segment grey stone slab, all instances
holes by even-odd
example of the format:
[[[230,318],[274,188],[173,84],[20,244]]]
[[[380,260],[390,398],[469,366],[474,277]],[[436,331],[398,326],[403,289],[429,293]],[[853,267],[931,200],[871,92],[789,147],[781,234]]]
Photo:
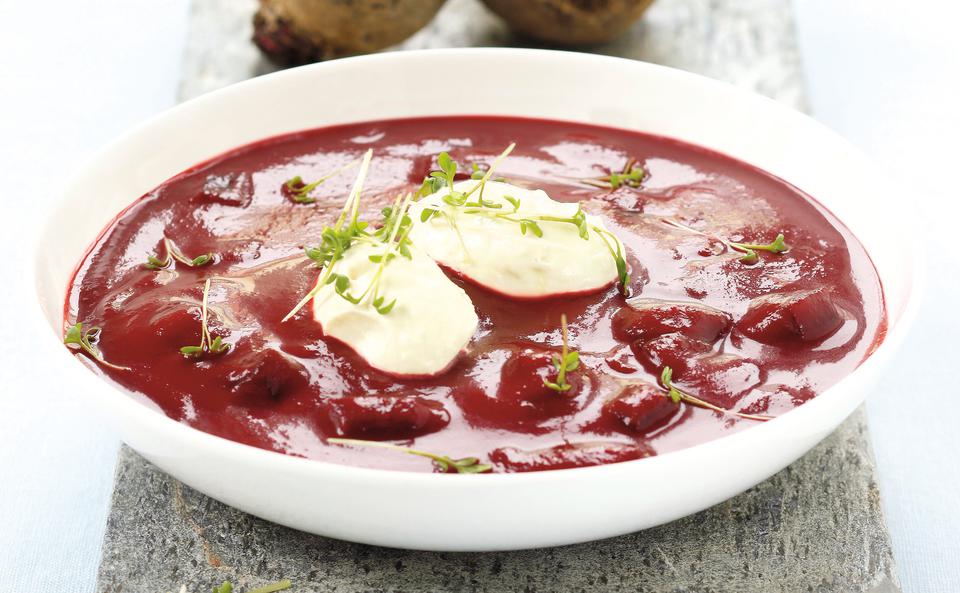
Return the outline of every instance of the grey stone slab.
[[[588,544],[522,552],[471,554],[413,552],[352,544],[302,533],[265,522],[228,507],[176,482],[125,447],[120,454],[114,497],[104,542],[97,592],[175,592],[184,584],[188,591],[204,591],[228,578],[243,589],[286,577],[294,581],[296,592],[522,592],[610,591],[717,593],[743,592],[896,593],[899,589],[880,502],[865,416],[861,409],[828,439],[796,463],[746,493],[700,513],[654,529]],[[806,105],[789,0],[659,0],[645,17],[622,38],[590,51],[656,62],[720,78],[802,109]],[[256,0],[194,0],[180,95],[183,99],[275,69],[249,41]],[[435,20],[422,31],[393,50],[435,47],[525,45],[476,0],[450,0]]]
[[[295,593],[424,592],[634,592],[717,593],[740,592],[895,593],[899,590],[882,515],[863,412],[859,410],[847,423],[805,457],[757,487],[716,507],[663,526],[616,538],[566,547],[502,553],[431,553],[372,547],[306,534],[263,521],[219,503],[177,482],[125,447],[121,454],[97,589],[101,593],[176,591],[183,584],[190,591],[208,591],[211,585],[226,579],[246,588],[287,577],[296,584]]]

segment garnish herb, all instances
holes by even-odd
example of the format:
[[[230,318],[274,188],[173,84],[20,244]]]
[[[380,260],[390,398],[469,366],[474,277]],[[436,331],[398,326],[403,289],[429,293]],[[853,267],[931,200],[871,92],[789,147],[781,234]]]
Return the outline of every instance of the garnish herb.
[[[739,259],[741,262],[750,264],[755,263],[760,259],[756,251],[759,250],[766,251],[777,254],[784,253],[790,248],[785,242],[784,233],[779,233],[772,243],[764,244],[752,244],[733,242],[727,243],[729,247],[744,253]]]
[[[634,188],[639,188],[646,174],[645,170],[636,164],[637,160],[631,157],[621,171],[617,172],[611,171],[610,175],[584,179],[580,182],[604,189],[615,190],[622,186]]]
[[[733,242],[713,234],[700,231],[671,219],[664,219],[665,223],[673,227],[709,238],[720,242],[729,249],[743,254],[737,259],[742,263],[749,265],[755,264],[760,260],[757,251],[765,251],[776,254],[781,254],[786,252],[791,248],[785,241],[785,237],[783,233],[779,233],[773,241],[767,244],[757,244],[751,243]]]
[[[350,286],[350,279],[344,275],[331,272],[325,284],[333,284],[336,294],[354,304],[361,304],[369,297],[370,303],[379,314],[386,315],[391,311],[396,303],[396,298],[386,303],[386,297],[380,293],[382,276],[387,265],[398,255],[411,260],[408,235],[413,226],[407,213],[412,197],[408,194],[405,198],[396,198],[394,206],[383,209],[384,224],[374,235],[385,247],[384,252],[368,256],[370,261],[379,264],[373,277],[365,290],[358,296],[354,296],[347,292]]]
[[[614,260],[618,274],[618,289],[623,296],[630,297],[632,293],[630,286],[630,278],[626,260],[623,253],[621,246],[615,235],[594,225],[592,228],[603,241]]]
[[[488,464],[482,464],[477,457],[468,457],[456,459],[441,455],[383,442],[340,438],[328,438],[326,442],[335,444],[376,447],[387,449],[428,458],[443,472],[448,472],[452,470],[460,474],[470,474],[483,473],[492,471],[492,466]]]
[[[131,370],[129,367],[121,366],[110,363],[105,360],[96,345],[96,344],[103,330],[99,327],[91,327],[85,330],[83,328],[83,324],[78,322],[67,330],[63,341],[68,347],[85,352],[90,357],[102,365],[118,370]]]
[[[168,238],[164,237],[163,244],[165,255],[162,259],[158,255],[148,254],[147,261],[144,266],[152,270],[159,270],[168,268],[174,260],[189,267],[200,267],[208,264],[214,261],[214,253],[209,253],[203,254],[193,258],[188,257],[178,250]]]
[[[445,203],[454,207],[481,208],[489,208],[496,209],[501,208],[502,204],[484,201],[483,196],[483,190],[486,183],[491,177],[496,167],[512,152],[517,144],[511,143],[491,164],[485,171],[481,171],[477,165],[470,178],[480,180],[468,192],[458,192],[453,187],[458,169],[458,165],[447,152],[441,152],[436,159],[441,170],[431,172],[429,177],[436,180],[449,188],[448,194],[442,198]],[[468,202],[469,197],[479,190],[478,199],[474,202]]]
[[[773,417],[764,415],[742,413],[720,407],[705,401],[675,387],[672,383],[672,367],[666,366],[662,369],[660,380],[663,387],[668,390],[667,396],[671,398],[674,402],[678,404],[682,401],[700,407],[712,410],[727,415],[731,415],[746,419],[760,421],[768,421]]]
[[[274,593],[291,588],[292,584],[290,580],[285,579],[280,581],[266,585],[248,591],[245,593]],[[233,593],[234,591],[233,585],[229,581],[225,581],[219,586],[214,586],[211,593]]]
[[[291,318],[317,294],[322,287],[329,283],[334,265],[357,238],[370,236],[365,231],[368,224],[358,220],[359,199],[372,157],[372,149],[368,149],[361,161],[360,170],[349,195],[339,216],[333,227],[326,226],[321,233],[321,246],[304,248],[306,255],[324,270],[316,286],[282,319],[283,323]],[[334,287],[343,289],[337,293],[343,295],[349,287],[349,279],[345,282],[340,280],[340,285]],[[350,223],[344,228],[349,216]]]
[[[567,373],[576,370],[580,364],[578,351],[569,351],[568,336],[568,328],[566,314],[561,314],[561,323],[562,349],[560,356],[552,355],[552,363],[557,372],[556,381],[550,381],[545,378],[543,382],[546,387],[559,392],[563,392],[568,390],[572,387],[566,380]]]
[[[211,279],[206,279],[204,285],[202,298],[201,317],[201,340],[199,345],[190,345],[181,347],[179,352],[188,358],[200,358],[207,354],[216,355],[225,353],[229,350],[230,345],[222,341],[220,336],[212,337],[208,329],[208,295],[211,283]]]
[[[482,179],[485,172],[485,170],[481,169],[480,165],[476,163],[472,163],[472,168],[471,179],[477,180]]]
[[[471,166],[471,179],[477,180],[482,179],[487,170],[477,163],[473,163]],[[503,177],[499,177],[494,180],[504,182],[508,181]]]
[[[391,312],[396,304],[396,299],[390,300],[380,292],[382,276],[387,265],[397,256],[411,259],[409,235],[413,226],[408,212],[413,199],[412,195],[398,196],[393,205],[382,210],[383,225],[373,233],[367,231],[369,224],[358,219],[359,206],[362,188],[372,157],[372,150],[368,150],[362,159],[360,171],[350,194],[338,219],[333,227],[325,227],[321,234],[322,244],[317,247],[306,247],[305,254],[324,270],[315,286],[282,320],[287,321],[313,298],[325,285],[332,285],[335,293],[353,304],[369,303],[378,313],[385,315]],[[383,248],[382,252],[370,255],[369,260],[378,265],[370,284],[357,296],[351,292],[351,279],[346,275],[333,272],[334,266],[351,246],[359,242]]]
[[[418,200],[423,197],[433,194],[440,190],[444,185],[444,180],[434,177],[426,177],[423,181],[415,196]]]
[[[340,173],[350,169],[356,166],[360,163],[360,159],[357,159],[320,177],[317,180],[310,183],[305,183],[300,176],[296,176],[288,180],[284,183],[284,187],[292,200],[296,203],[305,204],[311,204],[316,202],[316,199],[310,195],[314,189],[329,179]]]
[[[591,230],[601,238],[615,262],[618,274],[618,288],[625,297],[630,295],[628,266],[621,246],[615,235],[595,225],[590,225],[580,203],[575,214],[569,217],[546,216],[524,217],[518,214],[521,201],[511,196],[503,196],[513,210],[504,209],[503,204],[484,200],[483,189],[498,165],[516,147],[512,142],[483,173],[476,164],[470,178],[480,180],[468,192],[457,192],[452,188],[459,165],[445,152],[439,154],[437,160],[440,170],[432,172],[429,179],[432,191],[423,193],[429,182],[425,180],[418,195],[428,195],[439,190],[432,187],[439,182],[450,188],[448,195],[441,198],[447,206],[462,214],[484,216],[517,224],[521,233],[525,236],[528,232],[534,237],[543,238],[543,230],[539,222],[551,222],[575,225],[582,240],[589,240]],[[466,249],[453,216],[441,209],[435,208],[423,208],[420,218],[421,222],[426,222],[435,216],[443,216],[457,233],[462,246]],[[628,165],[632,172],[627,174],[628,179],[642,179],[643,170],[633,166],[632,161]],[[473,201],[468,201],[470,196],[479,190],[478,197]]]

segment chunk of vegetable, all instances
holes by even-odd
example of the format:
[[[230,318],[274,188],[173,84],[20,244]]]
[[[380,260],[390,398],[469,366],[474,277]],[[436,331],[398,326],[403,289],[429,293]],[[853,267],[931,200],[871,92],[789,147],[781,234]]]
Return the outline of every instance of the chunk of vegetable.
[[[713,344],[728,332],[732,323],[731,317],[723,311],[700,303],[643,298],[631,300],[614,314],[612,321],[612,329],[615,339],[624,342],[652,339],[670,333],[678,333],[689,338]]]
[[[567,443],[548,448],[533,450],[522,450],[510,447],[498,448],[490,453],[490,460],[503,471],[514,472],[521,472],[571,468],[622,462],[650,456],[655,454],[649,445],[637,443],[599,442],[588,442],[586,443]]]
[[[835,303],[831,295],[824,289],[816,289],[781,293],[775,293],[752,299],[747,311],[735,326],[738,333],[762,343],[770,345],[784,345],[800,342],[818,342],[833,334],[843,325],[844,317],[842,311]]]

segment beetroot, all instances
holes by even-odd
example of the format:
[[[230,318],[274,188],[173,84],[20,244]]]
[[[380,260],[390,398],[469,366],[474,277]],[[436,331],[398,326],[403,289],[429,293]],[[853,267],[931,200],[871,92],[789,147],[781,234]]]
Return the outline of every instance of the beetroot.
[[[664,425],[671,418],[680,411],[680,407],[671,400],[664,389],[645,382],[637,382],[629,385],[614,398],[608,401],[604,405],[602,414],[613,420],[615,424],[626,432],[643,435]]]
[[[372,440],[389,440],[408,439],[438,431],[449,425],[450,417],[442,403],[419,396],[371,396],[346,397],[326,400],[321,405],[321,410],[332,425],[332,432],[338,437]]]
[[[824,339],[834,333],[842,326],[844,318],[840,308],[834,303],[830,294],[824,288],[783,293],[775,293],[756,298],[751,301],[747,311],[735,326],[738,333],[762,343],[770,345],[784,345],[803,342],[816,342]]]
[[[636,342],[632,347],[634,353],[637,358],[649,372],[658,375],[665,366],[671,367],[676,375],[683,374],[696,359],[712,352],[711,346],[703,342],[689,338],[679,333],[669,333],[647,341]]]
[[[501,471],[514,472],[523,472],[574,468],[633,460],[653,455],[654,451],[649,445],[637,443],[599,442],[575,443],[567,443],[548,448],[533,450],[522,450],[510,447],[499,448],[492,451],[489,456],[491,460]]]
[[[677,333],[707,343],[714,343],[729,331],[732,321],[729,315],[718,309],[700,303],[643,298],[628,300],[628,305],[618,310],[612,318],[613,337],[622,342],[633,342],[639,340],[647,340],[670,333]]]
[[[737,355],[713,352],[709,345],[675,333],[661,336],[652,340],[634,343],[633,350],[638,359],[649,372],[659,376],[664,367],[672,367],[674,382],[693,390],[696,395],[709,402],[727,408],[735,404],[742,395],[762,382],[763,376],[760,368],[753,362]]]
[[[223,384],[237,402],[246,405],[270,405],[279,401],[287,394],[295,390],[307,389],[309,383],[305,370],[298,362],[271,348],[260,350],[249,350],[244,347],[235,349],[224,356],[232,355],[233,369],[223,377]]]
[[[759,387],[746,394],[741,400],[738,412],[749,414],[762,414],[774,416],[778,416],[802,404],[815,396],[815,392],[808,387],[793,387],[781,384],[773,384]]]
[[[479,388],[462,390],[457,393],[458,402],[473,424],[507,425],[516,430],[537,431],[539,425],[548,420],[573,413],[578,408],[577,398],[584,386],[583,376],[586,371],[583,367],[567,374],[566,379],[571,388],[564,391],[557,391],[549,388],[544,384],[544,380],[555,381],[557,374],[551,358],[558,352],[531,347],[521,347],[503,364],[498,385],[493,392]]]
[[[744,394],[762,383],[763,376],[759,367],[753,361],[731,354],[713,354],[695,358],[683,373],[674,373],[674,381],[694,390],[701,399],[727,409],[734,407]]]
[[[535,404],[554,399],[559,395],[568,399],[577,394],[582,386],[582,378],[577,370],[566,374],[566,381],[571,387],[567,390],[559,392],[546,386],[544,381],[556,381],[557,372],[552,359],[559,354],[549,351],[526,349],[508,359],[503,366],[497,396],[500,400]]]

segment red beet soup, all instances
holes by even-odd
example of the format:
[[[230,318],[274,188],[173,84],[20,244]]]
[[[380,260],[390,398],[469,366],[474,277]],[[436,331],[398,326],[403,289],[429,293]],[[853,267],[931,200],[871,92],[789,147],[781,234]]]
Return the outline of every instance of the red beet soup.
[[[688,447],[763,423],[806,402],[854,370],[883,338],[886,323],[882,289],[876,272],[862,245],[827,209],[785,181],[724,155],[675,140],[630,131],[566,122],[502,117],[458,116],[375,121],[297,132],[240,147],[180,173],[133,203],[109,225],[81,260],[67,296],[65,340],[97,373],[150,401],[172,419],[220,437],[285,454],[357,466],[418,471],[477,473],[558,469],[631,460]],[[316,251],[340,215],[357,174],[356,159],[373,149],[358,215],[371,225],[359,233],[374,233],[398,195],[443,191],[452,161],[458,180],[480,177],[511,142],[517,145],[491,172],[501,182],[545,191],[554,201],[578,202],[623,244],[621,279],[591,292],[518,299],[480,285],[444,266],[443,272],[469,296],[480,322],[464,350],[441,372],[428,376],[398,376],[376,369],[346,343],[326,335],[308,305],[282,321],[324,273]],[[533,226],[523,228],[522,240],[540,241]],[[446,327],[429,328],[440,337]]]

